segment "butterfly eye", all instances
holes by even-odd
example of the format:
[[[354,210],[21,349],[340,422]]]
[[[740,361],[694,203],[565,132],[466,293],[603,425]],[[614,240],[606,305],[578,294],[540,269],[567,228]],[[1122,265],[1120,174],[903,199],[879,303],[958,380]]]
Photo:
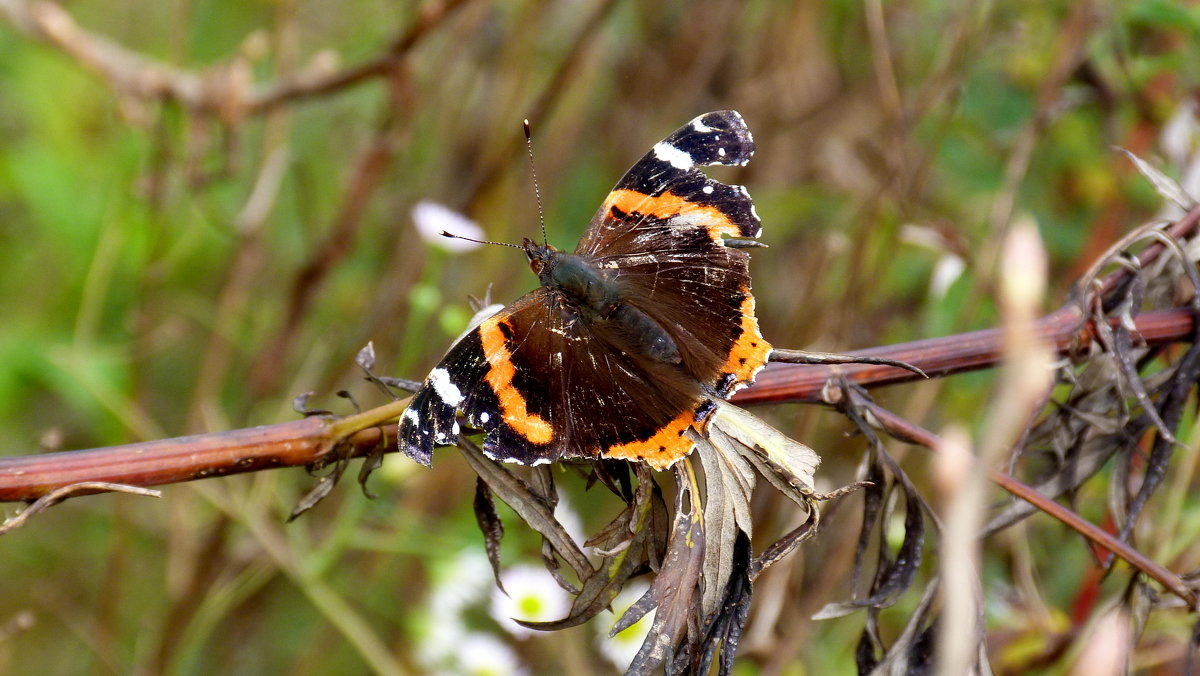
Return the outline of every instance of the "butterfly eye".
[[[541,259],[530,259],[530,267],[534,274],[540,275],[544,267],[544,263]]]

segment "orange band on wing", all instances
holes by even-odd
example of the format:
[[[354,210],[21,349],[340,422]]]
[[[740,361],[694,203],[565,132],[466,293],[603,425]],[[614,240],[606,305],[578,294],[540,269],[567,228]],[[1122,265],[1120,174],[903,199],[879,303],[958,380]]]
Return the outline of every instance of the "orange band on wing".
[[[751,381],[758,370],[764,366],[772,349],[770,344],[764,340],[760,332],[755,314],[755,301],[748,287],[743,287],[742,291],[745,295],[742,305],[741,334],[733,345],[728,359],[721,369],[721,373],[733,373],[735,383],[746,383]]]
[[[719,240],[724,235],[735,237],[740,235],[741,230],[719,208],[690,201],[668,191],[656,197],[634,191],[621,189],[611,192],[605,202],[604,208],[606,212],[614,207],[626,213],[634,212],[665,220],[679,216],[695,218],[697,223],[703,223],[713,240]]]
[[[532,443],[541,445],[549,443],[554,437],[553,427],[540,416],[528,412],[526,400],[513,384],[513,378],[516,372],[504,335],[498,325],[505,319],[494,316],[483,321],[479,327],[483,351],[490,366],[485,379],[497,396],[504,421],[518,433]]]
[[[644,461],[655,469],[662,470],[667,468],[679,459],[686,456],[694,448],[694,443],[685,433],[695,422],[695,411],[686,410],[648,439],[611,446],[603,451],[602,455],[607,458]]]

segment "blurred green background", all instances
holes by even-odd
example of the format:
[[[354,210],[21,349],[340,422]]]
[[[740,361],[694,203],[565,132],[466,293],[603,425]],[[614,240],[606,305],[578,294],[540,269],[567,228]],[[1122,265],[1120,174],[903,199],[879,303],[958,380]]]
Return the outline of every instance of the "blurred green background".
[[[469,293],[507,302],[536,285],[521,254],[495,246],[457,254],[433,246],[415,230],[411,210],[422,200],[440,203],[479,223],[489,239],[512,242],[537,234],[537,215],[520,124],[530,117],[551,243],[570,249],[611,185],[653,143],[699,113],[729,107],[744,114],[759,148],[748,168],[713,174],[745,184],[755,199],[769,249],[755,250],[752,268],[763,332],[776,346],[841,351],[993,326],[991,278],[997,241],[1015,220],[1036,222],[1052,259],[1046,310],[1056,308],[1081,270],[1124,232],[1156,214],[1160,199],[1112,146],[1127,147],[1176,176],[1194,149],[1200,7],[1161,0],[1118,2],[776,1],[762,0],[389,3],[75,1],[68,6],[74,29],[45,5],[0,1],[0,440],[0,455],[90,447],[291,420],[294,395],[313,390],[312,405],[350,411],[333,393],[347,388],[366,406],[382,402],[352,365],[357,350],[373,340],[381,373],[421,379],[467,322]],[[490,611],[490,579],[470,505],[475,480],[460,457],[443,450],[430,471],[395,457],[372,479],[373,501],[348,480],[313,512],[291,525],[282,520],[314,480],[298,469],[165,487],[163,500],[109,495],[71,500],[0,540],[0,671],[54,674],[472,672],[437,641],[497,651],[482,673],[608,673],[617,669],[602,653],[604,626],[522,638],[508,633]],[[847,597],[858,506],[850,499],[831,512],[819,537],[761,579],[737,674],[799,674],[851,672],[862,616],[813,623],[816,608]],[[1088,618],[1083,580],[1093,565],[1083,544],[1061,547],[1062,527],[1035,518],[1021,537],[989,549],[989,624],[997,669],[1022,672]],[[928,428],[977,420],[991,390],[992,373],[881,390],[880,402]],[[836,413],[792,406],[759,411],[822,454],[821,488],[851,481],[863,447]],[[172,70],[158,71],[170,82],[224,82],[223,95],[165,101],[141,79],[101,72],[87,41],[98,36]],[[308,95],[250,107],[237,105],[283,82],[317,78],[379,60],[391,50],[388,67]],[[1140,666],[1179,664],[1188,627],[1149,627]],[[615,504],[563,476],[570,505],[588,531],[611,519]],[[757,499],[756,536],[776,537],[797,518],[777,495]],[[511,520],[504,564],[538,563],[538,542]],[[896,446],[913,476],[927,475],[927,454]],[[1031,559],[1044,599],[1028,599],[1020,573]],[[1200,516],[1186,500],[1176,507],[1182,524]],[[1102,495],[1085,517],[1103,519]]]

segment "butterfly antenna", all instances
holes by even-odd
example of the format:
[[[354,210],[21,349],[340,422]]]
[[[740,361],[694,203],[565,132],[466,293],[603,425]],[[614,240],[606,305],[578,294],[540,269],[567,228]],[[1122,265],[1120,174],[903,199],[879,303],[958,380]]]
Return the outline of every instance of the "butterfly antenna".
[[[529,160],[536,202],[538,207],[539,218],[543,240],[543,244],[548,244],[544,214],[534,160],[531,136],[531,126],[529,120],[526,118],[523,122],[523,127],[526,140],[527,152]]]
[[[510,243],[476,239],[451,233],[445,230],[443,230],[438,233],[442,236],[453,239],[459,239],[471,242],[482,244],[503,246],[515,248],[524,250],[522,246]]]

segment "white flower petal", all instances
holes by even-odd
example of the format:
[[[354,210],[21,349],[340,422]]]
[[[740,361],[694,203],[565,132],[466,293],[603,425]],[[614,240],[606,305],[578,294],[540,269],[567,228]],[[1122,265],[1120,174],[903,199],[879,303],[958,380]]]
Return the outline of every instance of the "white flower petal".
[[[1197,105],[1192,99],[1185,99],[1176,109],[1168,121],[1164,124],[1160,133],[1159,143],[1164,153],[1171,161],[1174,166],[1181,167],[1188,163],[1188,159],[1193,153],[1200,131],[1200,124],[1197,120]]]
[[[930,283],[930,295],[936,299],[942,299],[953,284],[960,278],[966,267],[964,260],[955,254],[946,253],[939,258],[932,273]]]
[[[473,633],[464,637],[458,649],[458,673],[473,676],[519,676],[528,673],[521,663],[518,656],[512,648],[494,636],[480,633]]]
[[[421,238],[430,245],[454,253],[469,251],[478,248],[481,244],[462,239],[445,237],[440,233],[445,231],[455,235],[477,239],[483,239],[484,231],[478,224],[461,214],[435,202],[429,201],[420,201],[412,209],[413,223]]]
[[[463,616],[466,610],[486,598],[492,585],[492,571],[486,556],[475,548],[464,549],[449,565],[436,569],[427,604],[428,620],[423,626],[424,631],[418,644],[419,657],[426,666],[435,666],[458,653],[463,639],[469,631]]]
[[[525,638],[534,632],[518,623],[513,619],[541,622],[559,620],[566,616],[570,608],[570,600],[567,594],[544,568],[532,565],[517,565],[501,573],[501,580],[508,595],[498,589],[493,590],[490,610],[493,617],[506,631],[519,638]]]
[[[650,629],[655,613],[654,609],[633,625],[611,638],[607,635],[612,625],[623,615],[625,611],[645,593],[649,586],[646,582],[634,582],[627,585],[611,604],[615,614],[611,622],[593,621],[597,631],[597,646],[602,655],[620,670],[626,670],[640,649]]]

